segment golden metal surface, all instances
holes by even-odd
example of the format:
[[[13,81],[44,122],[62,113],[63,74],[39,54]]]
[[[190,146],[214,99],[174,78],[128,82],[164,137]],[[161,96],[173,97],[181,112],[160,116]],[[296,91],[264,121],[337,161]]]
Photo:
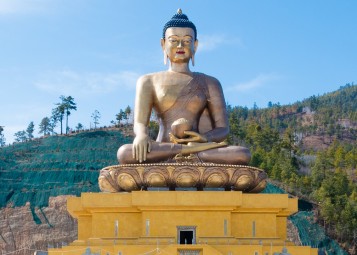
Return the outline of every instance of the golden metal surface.
[[[225,101],[221,86],[218,80],[213,77],[200,73],[194,73],[190,71],[189,62],[194,56],[198,46],[198,42],[195,38],[194,30],[190,27],[169,27],[165,33],[165,39],[160,40],[165,58],[169,58],[169,70],[145,75],[138,79],[136,87],[136,94],[134,114],[134,126],[135,138],[132,145],[125,145],[118,150],[118,159],[121,164],[162,162],[180,153],[186,155],[193,153],[197,153],[209,150],[209,154],[198,155],[201,161],[206,162],[237,164],[248,164],[250,157],[249,150],[241,147],[232,149],[221,144],[226,138],[229,132],[228,120]],[[159,118],[160,124],[159,133],[155,145],[148,136],[148,123],[153,109]]]
[[[102,169],[99,181],[101,191],[129,191],[154,187],[168,187],[172,189],[179,187],[195,187],[200,190],[206,187],[224,188],[230,190],[251,191],[258,192],[265,188],[265,181],[266,175],[262,170],[254,169],[248,167],[251,156],[247,148],[240,146],[228,146],[225,140],[229,132],[229,126],[225,100],[220,82],[213,77],[201,73],[191,72],[189,66],[190,59],[193,63],[194,56],[198,46],[195,31],[192,27],[177,27],[173,26],[166,29],[161,45],[164,55],[164,63],[169,59],[169,67],[167,71],[144,75],[137,80],[134,116],[134,129],[135,137],[133,143],[124,145],[119,148],[117,156],[121,165]],[[152,111],[155,111],[160,123],[159,132],[156,141],[151,141],[148,134],[148,125]],[[183,165],[166,165],[162,162],[178,162]],[[207,162],[215,164],[207,166],[201,164]],[[183,13],[179,9],[178,16]],[[142,166],[139,172],[137,166]],[[162,163],[158,165],[149,163]]]
[[[172,190],[179,187],[181,188],[194,187],[198,190],[205,188],[223,188],[226,190],[234,190],[253,193],[257,193],[263,190],[266,186],[266,173],[262,170],[257,168],[241,165],[233,165],[198,163],[171,163],[143,164],[134,164],[110,166],[101,170],[99,181],[99,186],[102,192],[114,192],[127,191],[127,192],[154,187],[166,187]],[[143,170],[142,174],[138,173]]]
[[[172,138],[185,138],[189,135],[184,131],[188,131],[192,130],[192,125],[189,121],[184,118],[180,118],[173,122],[171,126],[171,130]],[[171,136],[170,139],[170,141],[175,143],[179,143],[174,141],[176,140],[171,140]]]

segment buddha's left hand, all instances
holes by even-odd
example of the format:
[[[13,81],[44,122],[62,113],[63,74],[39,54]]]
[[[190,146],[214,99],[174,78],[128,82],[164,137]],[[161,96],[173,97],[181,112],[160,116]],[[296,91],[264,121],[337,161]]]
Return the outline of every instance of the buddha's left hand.
[[[206,137],[205,136],[193,131],[184,131],[184,134],[188,136],[187,138],[178,138],[171,133],[169,134],[170,136],[170,140],[172,143],[179,144],[186,144],[190,142],[202,143],[206,143],[208,141]]]

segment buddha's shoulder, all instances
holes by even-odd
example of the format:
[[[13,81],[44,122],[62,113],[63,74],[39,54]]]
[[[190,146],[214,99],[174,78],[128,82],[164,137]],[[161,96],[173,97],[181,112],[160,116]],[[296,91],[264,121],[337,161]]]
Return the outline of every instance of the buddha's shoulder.
[[[145,74],[139,77],[138,81],[140,82],[138,83],[151,83],[156,79],[161,77],[164,76],[166,72],[164,71],[160,71],[162,72],[157,72]]]
[[[220,86],[220,83],[218,79],[214,77],[203,73],[195,72],[195,75],[201,76],[205,81],[205,83],[209,86]]]
[[[152,87],[153,82],[155,78],[155,73],[148,73],[150,74],[145,74],[139,77],[137,81],[137,87],[143,87],[147,88],[148,87]]]

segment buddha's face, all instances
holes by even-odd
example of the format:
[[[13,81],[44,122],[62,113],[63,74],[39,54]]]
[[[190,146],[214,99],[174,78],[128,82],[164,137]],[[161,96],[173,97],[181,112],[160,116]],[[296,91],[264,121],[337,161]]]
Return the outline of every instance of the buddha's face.
[[[194,39],[194,32],[192,28],[171,27],[166,30],[165,35],[165,39],[161,39],[161,45],[164,51],[172,63],[188,63],[191,58],[195,52],[197,47],[198,41]]]

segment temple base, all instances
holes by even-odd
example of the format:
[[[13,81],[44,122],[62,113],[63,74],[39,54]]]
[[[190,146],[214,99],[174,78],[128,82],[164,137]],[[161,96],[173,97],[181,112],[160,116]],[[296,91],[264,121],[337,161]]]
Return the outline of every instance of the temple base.
[[[289,254],[317,255],[317,249],[305,246],[297,246],[286,240],[286,225],[287,217],[297,211],[297,199],[289,197],[285,194],[243,194],[242,192],[198,191],[134,191],[130,193],[83,193],[81,197],[69,197],[68,202],[68,209],[71,215],[78,219],[78,240],[66,247],[59,249],[49,249],[49,255],[66,254],[81,255],[85,254],[118,255],[153,254],[194,255],[236,255],[240,254],[259,255],[272,255],[276,253],[280,254],[285,246]]]

